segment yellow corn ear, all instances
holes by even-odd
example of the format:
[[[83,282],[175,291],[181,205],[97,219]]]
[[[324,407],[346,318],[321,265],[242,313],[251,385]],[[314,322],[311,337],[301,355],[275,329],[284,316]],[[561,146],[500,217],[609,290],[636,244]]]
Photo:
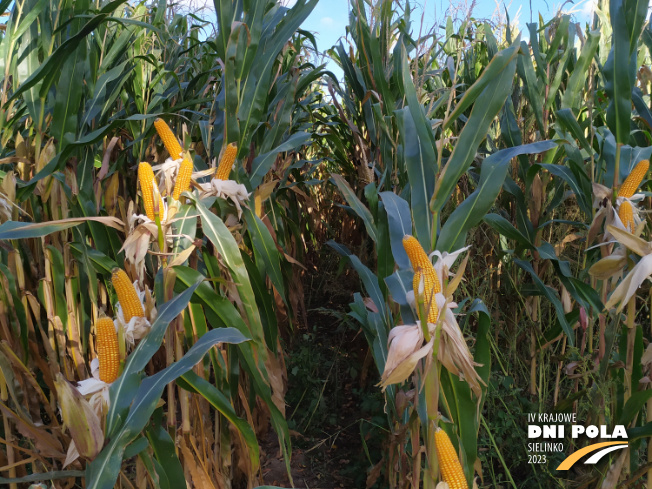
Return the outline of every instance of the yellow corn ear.
[[[173,198],[178,201],[181,193],[189,189],[190,185],[191,177],[193,169],[193,164],[191,160],[186,156],[181,163],[178,170],[175,182],[173,193]]]
[[[231,171],[236,157],[237,151],[237,145],[234,143],[229,143],[225,149],[221,158],[219,162],[217,170],[214,176],[214,179],[223,180],[228,180]]]
[[[633,233],[635,228],[635,225],[632,205],[629,201],[625,200],[621,204],[618,211],[618,215],[625,228],[629,231]]]
[[[102,317],[95,323],[96,337],[96,345],[99,363],[99,374],[100,380],[107,383],[111,383],[118,377],[119,371],[119,349],[117,333],[112,319],[107,317]]]
[[[435,434],[435,443],[441,476],[444,482],[448,484],[450,489],[468,489],[468,485],[456,451],[455,450],[450,439],[444,430],[438,428]]]
[[[144,310],[137,293],[132,283],[124,270],[115,267],[112,272],[112,283],[118,297],[118,300],[122,308],[124,319],[128,324],[132,317],[144,317]]]
[[[182,148],[173,132],[163,119],[158,118],[154,120],[154,125],[157,132],[169,154],[172,159],[179,159],[182,155]]]
[[[155,220],[154,203],[154,186],[158,191],[158,189],[152,168],[147,162],[140,162],[138,170],[138,177],[141,189],[146,216],[153,221]],[[163,201],[159,193],[159,212],[162,220],[163,209],[164,209]]]
[[[436,323],[438,316],[438,308],[436,303],[435,294],[441,292],[441,285],[432,263],[419,242],[416,238],[410,235],[405,235],[403,239],[403,245],[414,271],[413,288],[416,298],[418,293],[420,281],[422,276],[424,280],[424,300],[425,304],[428,309],[428,323]]]
[[[618,192],[618,196],[627,198],[631,198],[635,193],[649,169],[649,160],[641,160],[634,168],[623,183]]]
[[[115,215],[115,210],[118,202],[119,192],[119,185],[120,181],[118,172],[115,172],[112,176],[108,178],[108,183],[105,189],[104,197],[105,205],[106,210],[109,215]]]

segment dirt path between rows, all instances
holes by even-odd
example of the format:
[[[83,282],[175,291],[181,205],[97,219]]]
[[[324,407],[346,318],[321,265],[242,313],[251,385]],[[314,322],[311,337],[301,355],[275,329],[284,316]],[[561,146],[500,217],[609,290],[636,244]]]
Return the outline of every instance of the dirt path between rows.
[[[311,489],[342,489],[365,488],[370,459],[378,462],[379,451],[374,449],[380,439],[377,425],[383,421],[374,418],[382,408],[382,398],[375,384],[377,380],[376,368],[367,356],[367,343],[357,323],[347,315],[354,293],[360,289],[356,274],[347,269],[338,274],[339,256],[330,254],[321,258],[318,267],[310,267],[304,279],[305,300],[307,313],[306,326],[298,326],[286,336],[286,362],[288,373],[287,416],[291,431],[293,448],[291,467],[295,487]],[[284,461],[279,454],[277,435],[271,430],[261,442],[262,460],[262,471],[265,484],[290,488]]]

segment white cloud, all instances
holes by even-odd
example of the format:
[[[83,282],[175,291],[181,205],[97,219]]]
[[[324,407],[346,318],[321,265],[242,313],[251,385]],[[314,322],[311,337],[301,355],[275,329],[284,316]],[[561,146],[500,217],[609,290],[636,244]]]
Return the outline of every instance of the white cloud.
[[[325,26],[331,26],[334,24],[334,20],[330,17],[329,17],[325,16],[327,17],[322,17],[320,20],[321,24]]]
[[[581,0],[574,5],[568,6],[565,2],[561,7],[556,7],[556,11],[560,9],[565,14],[574,14],[581,18],[590,18],[593,13],[598,5],[598,0]]]
[[[278,0],[278,3],[283,6],[289,8],[291,8],[296,4],[297,0]]]

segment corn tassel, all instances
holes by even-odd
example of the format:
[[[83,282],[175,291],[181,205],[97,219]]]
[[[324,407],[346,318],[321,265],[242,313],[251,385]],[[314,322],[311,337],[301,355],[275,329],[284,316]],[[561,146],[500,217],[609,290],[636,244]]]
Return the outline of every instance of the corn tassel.
[[[435,294],[441,292],[441,285],[431,261],[425,252],[417,239],[407,234],[403,239],[403,245],[414,271],[413,288],[415,296],[418,292],[422,275],[424,279],[424,301],[428,311],[428,323],[436,323],[438,316],[438,308],[436,303]]]
[[[468,489],[468,485],[461,465],[457,454],[448,436],[444,430],[438,428],[434,434],[435,440],[435,445],[437,453],[442,480],[447,483],[450,489]]]
[[[236,157],[237,151],[237,146],[234,142],[227,145],[219,162],[217,170],[214,176],[214,179],[223,180],[228,180],[231,171]]]
[[[154,197],[154,186],[158,191],[158,189],[152,168],[148,163],[144,162],[139,164],[138,173],[138,177],[140,184],[145,212],[148,218],[153,221],[155,220]],[[161,221],[163,217],[162,215],[164,207],[163,201],[159,193],[159,210]]]
[[[171,158],[175,160],[181,158],[182,154],[182,148],[173,132],[163,119],[158,118],[153,122],[156,130]]]
[[[625,200],[621,204],[618,211],[618,215],[622,223],[627,230],[633,233],[635,228],[635,224],[632,205],[629,201]]]
[[[193,164],[189,157],[185,156],[178,169],[173,192],[173,198],[178,201],[181,193],[189,189],[190,185],[191,177],[193,169]]]
[[[631,198],[636,192],[647,172],[649,168],[649,160],[641,160],[634,168],[623,183],[618,192],[619,197]]]
[[[99,364],[99,376],[102,381],[106,383],[111,383],[118,377],[119,371],[119,349],[117,333],[112,319],[107,317],[101,317],[97,322],[95,326],[96,332],[96,341]]]
[[[115,267],[112,272],[112,282],[113,286],[116,291],[120,305],[121,305],[125,322],[128,323],[132,317],[144,317],[144,312],[142,304],[134,287],[129,278],[124,270]]]

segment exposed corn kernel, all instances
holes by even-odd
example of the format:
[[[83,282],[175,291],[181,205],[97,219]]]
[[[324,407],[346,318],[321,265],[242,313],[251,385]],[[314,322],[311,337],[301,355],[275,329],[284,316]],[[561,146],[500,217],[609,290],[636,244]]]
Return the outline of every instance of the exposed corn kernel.
[[[163,119],[158,118],[154,121],[154,125],[157,132],[169,154],[172,159],[179,159],[182,154],[182,148],[173,132]]]
[[[632,204],[626,200],[621,203],[619,207],[618,215],[625,228],[629,231],[633,233],[635,228],[635,225]]]
[[[464,472],[459,460],[458,455],[454,448],[450,439],[445,431],[438,428],[435,434],[435,443],[439,464],[440,471],[443,481],[447,483],[451,489],[468,489],[468,484],[465,477]]]
[[[618,196],[627,198],[631,198],[636,192],[647,172],[649,168],[649,160],[641,160],[634,168],[623,183],[618,192]]]
[[[410,235],[406,235],[403,239],[403,245],[414,271],[413,288],[416,298],[418,291],[422,275],[424,279],[424,300],[428,313],[428,323],[436,323],[438,316],[438,309],[435,298],[435,294],[441,292],[441,285],[431,261],[416,238]]]
[[[173,199],[178,200],[182,192],[186,191],[190,188],[190,184],[193,168],[193,164],[189,157],[185,156],[178,169],[174,188],[173,193]]]
[[[132,283],[124,270],[115,267],[112,272],[112,282],[122,309],[125,322],[129,322],[132,317],[144,317],[144,310],[137,293]]]
[[[100,380],[107,383],[111,383],[118,377],[119,371],[119,349],[117,333],[112,319],[107,317],[102,317],[95,323],[96,339],[96,345],[99,363],[99,374]]]
[[[236,157],[237,151],[237,146],[234,142],[227,145],[219,162],[217,170],[214,176],[215,179],[222,180],[228,180],[231,171]]]
[[[139,164],[138,173],[138,177],[141,189],[145,212],[148,218],[155,221],[154,196],[154,188],[158,189],[153,171],[150,165],[145,162]],[[163,201],[159,194],[159,213],[161,220],[163,217],[163,210],[164,208]]]

